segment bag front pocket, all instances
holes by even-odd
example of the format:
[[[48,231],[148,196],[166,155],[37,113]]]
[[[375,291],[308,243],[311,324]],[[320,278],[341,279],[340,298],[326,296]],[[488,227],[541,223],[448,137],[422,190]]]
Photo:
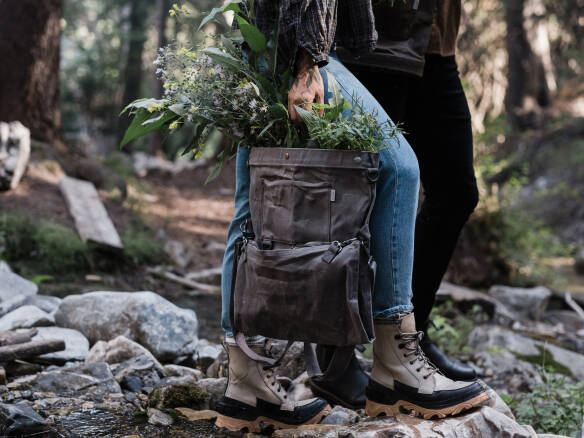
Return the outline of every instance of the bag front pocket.
[[[271,181],[263,180],[263,193],[261,211],[261,224],[260,239],[289,244],[293,244],[317,241],[324,242],[330,241],[330,205],[334,198],[334,191],[330,183],[311,183],[293,180],[279,180]]]
[[[232,319],[233,329],[249,335],[257,334],[278,339],[288,339],[332,345],[352,345],[371,342],[373,335],[371,331],[371,294],[369,289],[363,296],[360,290],[360,273],[363,250],[359,241],[354,241],[337,250],[334,244],[310,244],[289,249],[261,250],[253,242],[246,245],[239,260],[235,285],[232,294]]]

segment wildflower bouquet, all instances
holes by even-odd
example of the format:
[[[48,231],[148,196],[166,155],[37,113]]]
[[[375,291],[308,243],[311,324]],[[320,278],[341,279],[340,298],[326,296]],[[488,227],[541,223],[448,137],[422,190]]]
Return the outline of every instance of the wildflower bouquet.
[[[224,150],[218,158],[217,168],[212,177],[218,174],[225,159],[234,153],[238,146],[255,147],[305,147],[309,144],[324,148],[374,151],[380,148],[384,137],[395,135],[397,129],[388,122],[380,124],[373,115],[365,112],[358,103],[353,109],[342,97],[338,84],[332,84],[334,98],[329,105],[313,105],[311,111],[296,107],[307,129],[296,129],[291,123],[287,107],[287,95],[292,74],[290,68],[282,72],[277,63],[277,31],[268,40],[254,24],[253,1],[233,1],[224,7],[215,8],[202,21],[199,30],[220,13],[234,11],[240,34],[223,34],[212,38],[213,46],[194,48],[171,46],[161,48],[156,63],[158,76],[164,83],[164,99],[140,99],[128,105],[124,110],[133,120],[122,141],[122,146],[133,140],[150,132],[161,130],[173,132],[189,129],[193,136],[184,151],[193,153],[196,159],[203,151],[207,137],[217,130],[232,140],[232,147]],[[169,14],[178,17],[189,13],[187,8],[175,4]],[[325,115],[321,117],[318,111],[325,108]]]

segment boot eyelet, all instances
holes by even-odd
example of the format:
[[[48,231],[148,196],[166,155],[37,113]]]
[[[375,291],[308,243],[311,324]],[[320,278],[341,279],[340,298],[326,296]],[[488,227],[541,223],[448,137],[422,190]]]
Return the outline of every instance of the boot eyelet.
[[[400,339],[400,335],[395,335],[394,338],[395,340],[399,340]]]

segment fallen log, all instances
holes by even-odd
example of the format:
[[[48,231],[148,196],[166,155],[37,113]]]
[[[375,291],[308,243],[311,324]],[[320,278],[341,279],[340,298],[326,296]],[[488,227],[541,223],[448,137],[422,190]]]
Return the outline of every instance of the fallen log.
[[[163,279],[168,280],[186,287],[192,289],[204,292],[210,294],[216,294],[221,291],[221,287],[202,283],[193,280],[189,280],[185,278],[168,271],[165,271],[158,268],[152,268],[147,271],[158,277]]]
[[[8,345],[0,347],[0,362],[6,362],[21,359],[30,359],[43,354],[66,350],[65,349],[65,342],[62,340],[45,340],[41,341],[34,341],[20,344]]]
[[[0,346],[26,343],[31,341],[33,337],[37,334],[38,330],[36,328],[32,328],[25,331],[19,332],[12,331],[4,332],[0,332]]]

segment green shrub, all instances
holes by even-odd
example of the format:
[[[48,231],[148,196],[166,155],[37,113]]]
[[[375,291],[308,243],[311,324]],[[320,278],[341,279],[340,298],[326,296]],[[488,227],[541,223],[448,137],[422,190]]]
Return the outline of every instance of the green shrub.
[[[574,383],[564,376],[560,376],[556,374],[550,374],[540,367],[543,383],[539,385],[530,393],[514,399],[509,396],[505,396],[504,400],[511,407],[520,423],[529,424],[539,433],[575,436],[581,427],[584,416],[584,381]]]
[[[451,301],[447,301],[434,307],[430,316],[434,324],[429,327],[428,334],[434,343],[450,357],[462,358],[466,358],[473,352],[467,344],[468,336],[476,324],[487,320],[488,316],[483,312],[480,306],[474,305],[467,314],[459,310]]]
[[[72,273],[84,273],[90,270],[110,271],[143,265],[156,264],[166,262],[166,256],[159,242],[153,237],[152,232],[144,223],[138,213],[133,212],[133,217],[121,238],[125,246],[124,251],[111,251],[93,244],[83,242],[74,231],[62,225],[44,221],[36,221],[29,217],[12,214],[0,214],[0,259],[4,259],[20,273],[39,282],[49,281],[53,275],[60,275]]]

